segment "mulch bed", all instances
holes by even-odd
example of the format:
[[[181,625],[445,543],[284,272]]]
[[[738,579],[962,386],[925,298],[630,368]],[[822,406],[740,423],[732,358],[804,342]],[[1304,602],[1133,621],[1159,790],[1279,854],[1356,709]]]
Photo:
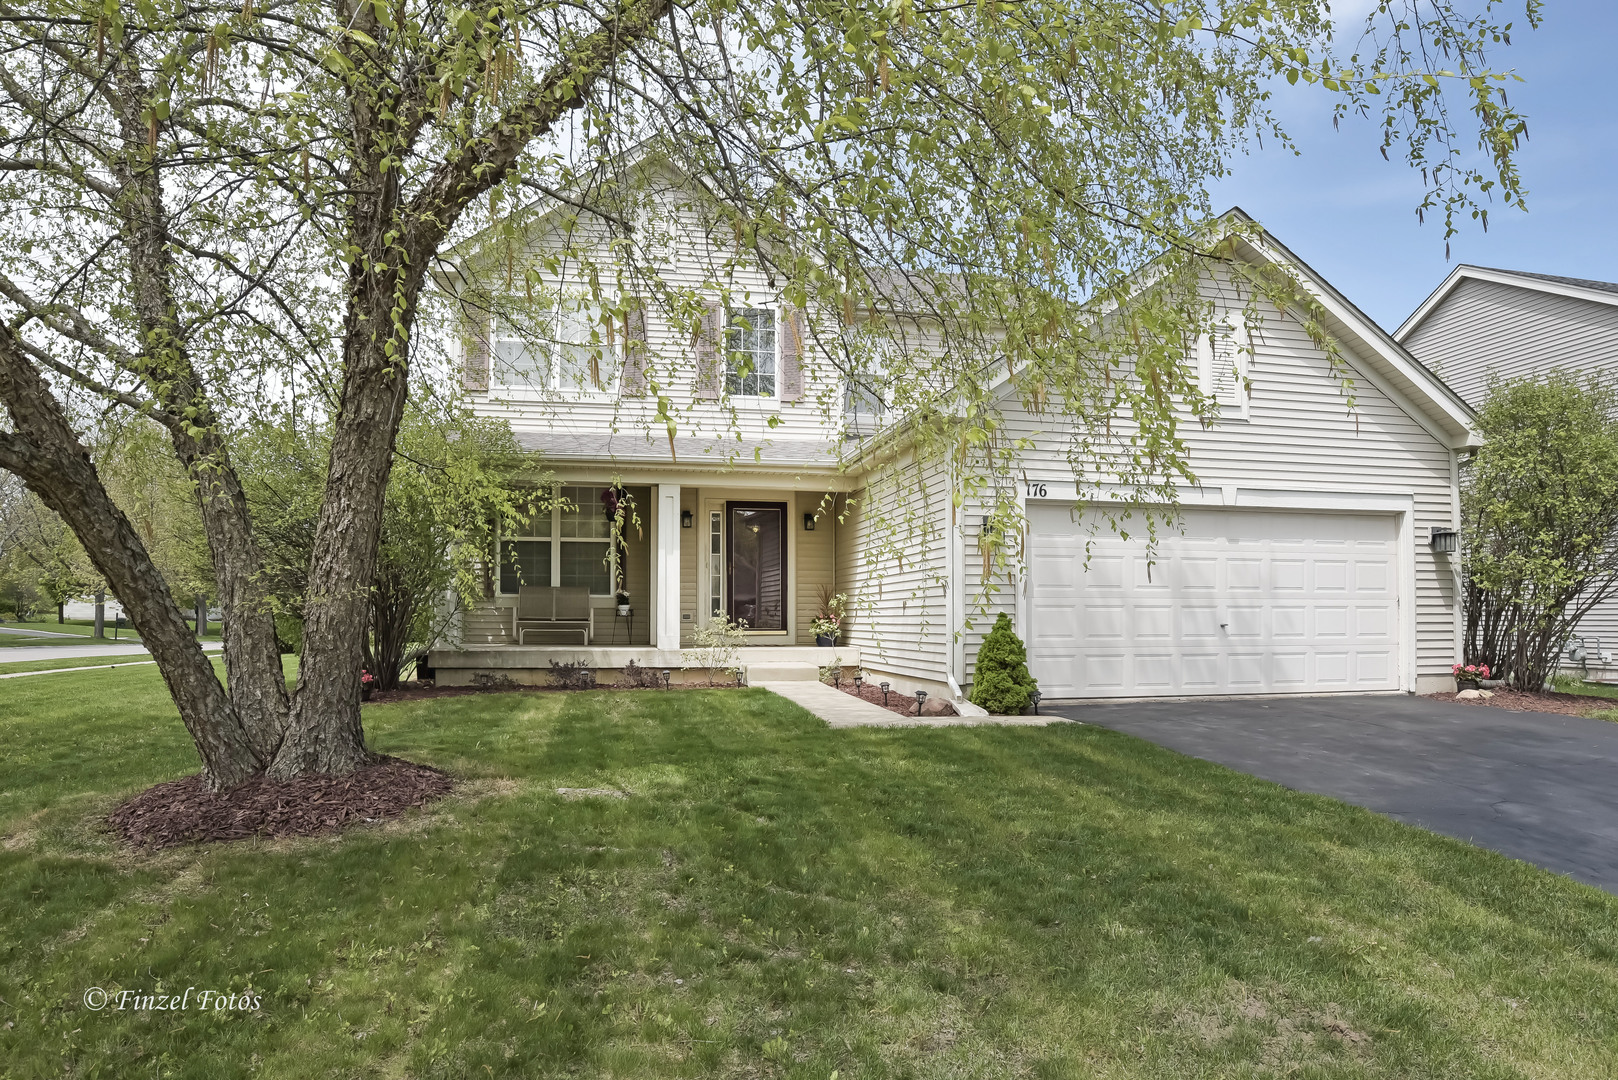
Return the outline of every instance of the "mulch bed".
[[[440,770],[386,756],[377,763],[344,777],[312,776],[277,782],[260,776],[231,791],[217,794],[205,790],[200,774],[157,785],[123,803],[108,818],[117,835],[134,847],[153,850],[191,843],[315,835],[394,817],[449,793],[453,780]]]
[[[916,699],[913,694],[909,695],[890,690],[887,706],[883,706],[883,694],[880,688],[867,683],[857,691],[852,682],[845,679],[837,688],[844,693],[857,697],[902,716],[916,717],[917,713]],[[943,701],[945,711],[933,713],[928,715],[947,716],[957,715],[953,705]],[[935,699],[930,697],[927,703],[930,707]]]
[[[1455,692],[1450,692],[1428,695],[1433,699],[1464,705],[1498,707],[1521,711],[1583,716],[1595,711],[1618,708],[1618,700],[1563,693],[1534,693],[1497,687],[1492,698],[1458,699]]]

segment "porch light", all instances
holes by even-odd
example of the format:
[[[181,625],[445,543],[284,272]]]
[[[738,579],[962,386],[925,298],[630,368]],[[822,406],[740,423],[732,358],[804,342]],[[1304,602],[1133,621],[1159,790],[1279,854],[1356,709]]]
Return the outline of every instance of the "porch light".
[[[890,689],[890,683],[885,681],[880,683],[880,688],[883,694],[884,707],[888,706],[888,697]]]
[[[803,516],[804,531],[814,531],[816,526],[815,517],[814,512],[805,512]]]
[[[1430,534],[1429,546],[1434,553],[1453,554],[1458,550],[1458,533],[1451,529],[1433,528]]]
[[[922,713],[922,709],[927,696],[927,692],[923,690],[916,690],[917,708],[917,714],[919,717]]]
[[[689,529],[693,527],[693,512],[688,509],[681,511],[681,527],[684,529]]]

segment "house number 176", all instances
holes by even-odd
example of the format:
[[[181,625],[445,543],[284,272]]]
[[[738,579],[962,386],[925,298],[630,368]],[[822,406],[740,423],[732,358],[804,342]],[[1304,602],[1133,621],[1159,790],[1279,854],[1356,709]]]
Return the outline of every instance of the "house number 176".
[[[1047,497],[1047,492],[1046,485],[1041,483],[1026,482],[1026,497],[1031,498],[1043,498]]]

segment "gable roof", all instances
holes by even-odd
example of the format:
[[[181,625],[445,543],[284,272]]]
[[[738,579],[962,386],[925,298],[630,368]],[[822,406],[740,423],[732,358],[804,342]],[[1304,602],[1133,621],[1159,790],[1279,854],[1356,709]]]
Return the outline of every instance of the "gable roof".
[[[1404,346],[1238,206],[1219,217],[1259,227],[1257,236],[1237,236],[1237,247],[1244,257],[1289,267],[1323,310],[1325,327],[1348,346],[1362,374],[1443,443],[1456,450],[1482,445],[1473,426],[1475,411],[1441,379],[1406,350]]]
[[[1469,280],[1484,281],[1605,304],[1618,305],[1618,283],[1462,264],[1458,265],[1394,333],[1394,339],[1403,343],[1462,282]]]
[[[1265,262],[1290,269],[1323,311],[1326,330],[1348,346],[1350,366],[1441,442],[1454,450],[1482,445],[1473,425],[1474,410],[1442,380],[1405,350],[1393,337],[1239,207],[1233,207],[1219,216],[1212,230],[1215,238],[1233,222],[1257,227],[1257,233],[1231,233],[1239,257],[1251,262]],[[1009,376],[1003,372],[997,381],[1004,382]]]

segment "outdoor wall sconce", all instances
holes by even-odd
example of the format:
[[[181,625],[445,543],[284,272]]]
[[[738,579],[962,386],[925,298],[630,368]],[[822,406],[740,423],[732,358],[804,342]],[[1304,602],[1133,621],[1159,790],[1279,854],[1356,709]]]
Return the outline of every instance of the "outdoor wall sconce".
[[[1429,547],[1434,553],[1453,554],[1458,550],[1458,534],[1455,530],[1449,529],[1433,528],[1430,534]]]
[[[917,714],[919,717],[922,713],[922,709],[927,696],[927,692],[923,690],[916,690],[917,708]]]
[[[814,531],[816,526],[815,517],[814,512],[805,512],[803,516],[803,526],[805,531]]]
[[[687,509],[681,511],[680,519],[682,528],[689,529],[693,527],[693,515],[692,511]]]

